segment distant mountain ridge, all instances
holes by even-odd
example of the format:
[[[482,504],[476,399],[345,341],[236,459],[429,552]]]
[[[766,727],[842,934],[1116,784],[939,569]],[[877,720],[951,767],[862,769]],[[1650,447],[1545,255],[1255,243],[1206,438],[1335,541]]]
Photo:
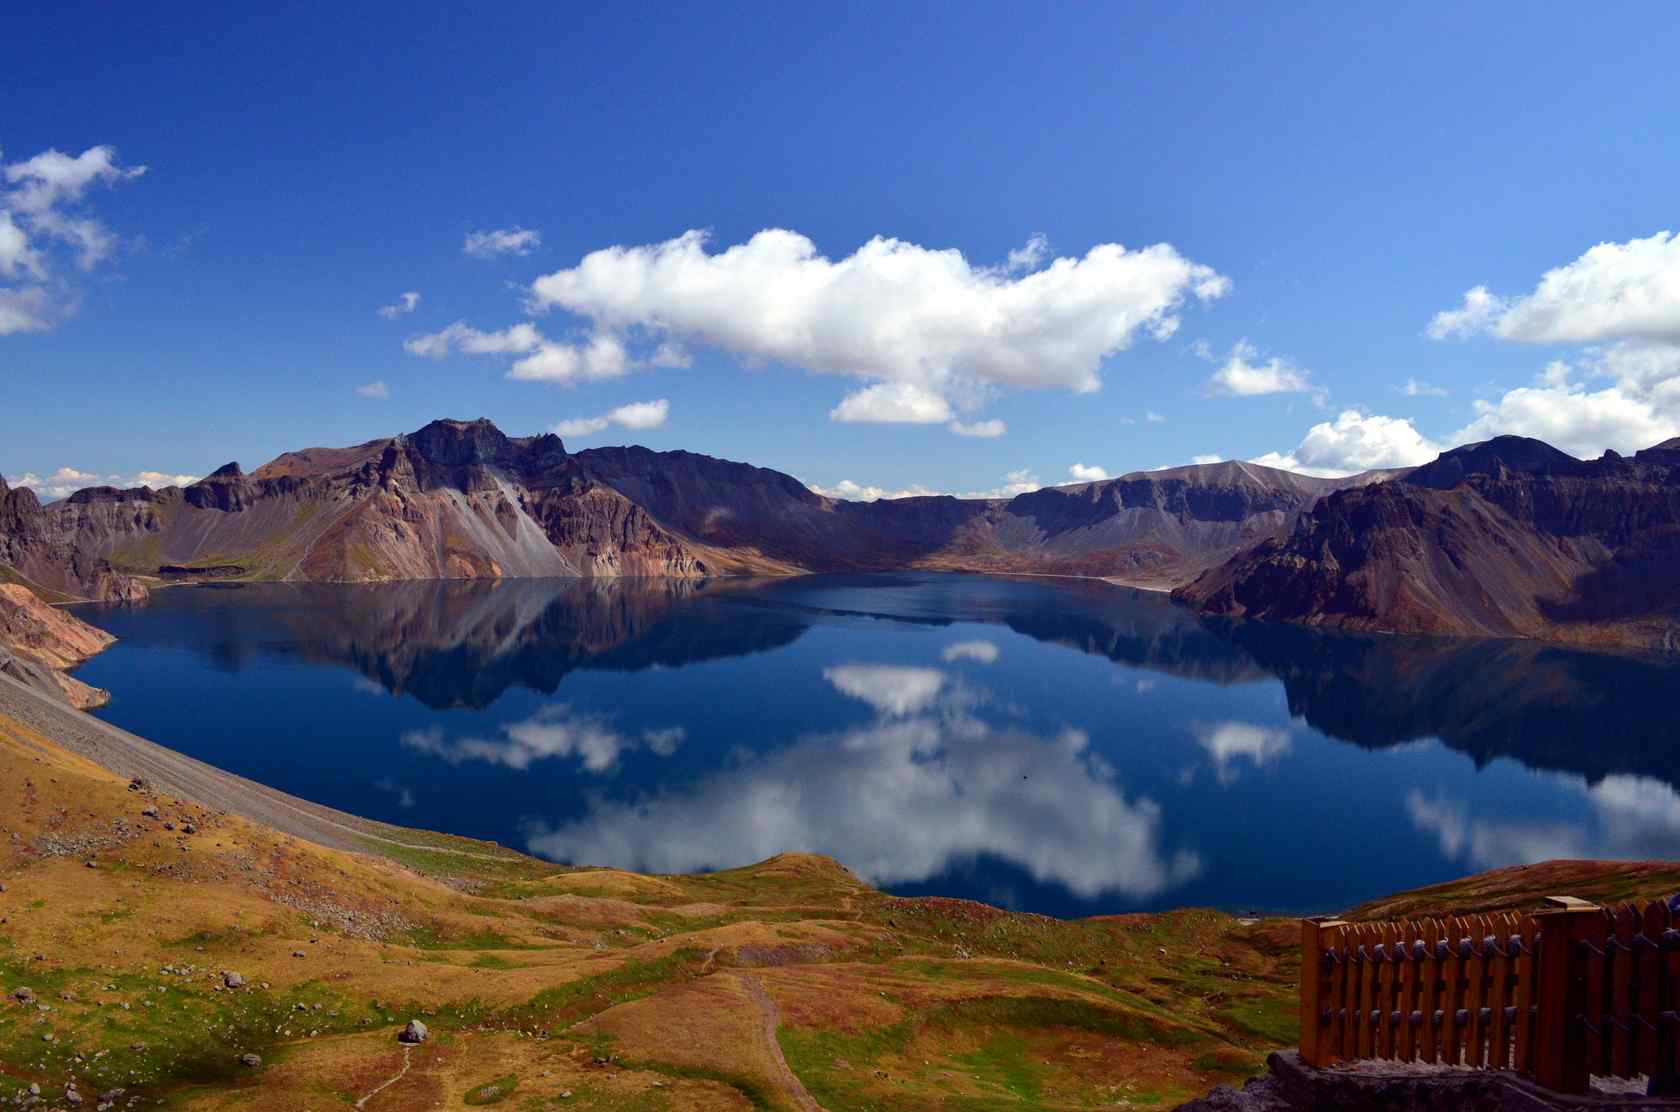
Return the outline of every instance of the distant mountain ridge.
[[[511,439],[489,422],[440,420],[412,433],[343,448],[315,448],[285,453],[247,475],[235,462],[185,488],[88,488],[44,507],[26,490],[0,494],[0,564],[31,585],[67,597],[124,598],[143,593],[143,578],[219,577],[303,581],[382,581],[488,577],[765,575],[914,568],[1094,575],[1162,589],[1177,585],[1290,526],[1297,516],[1334,489],[1384,478],[1383,472],[1341,480],[1319,479],[1242,462],[1187,467],[1030,492],[1011,499],[910,498],[866,503],[827,498],[780,472],[691,453],[624,447],[569,452],[554,434]]]
[[[1290,532],[1263,542],[1176,591],[1175,598],[1210,614],[1389,632],[1534,637],[1577,642],[1680,647],[1680,440],[1671,440],[1627,458],[1610,451],[1598,460],[1581,461],[1537,440],[1507,436],[1453,450],[1389,483],[1337,491],[1301,515]]]

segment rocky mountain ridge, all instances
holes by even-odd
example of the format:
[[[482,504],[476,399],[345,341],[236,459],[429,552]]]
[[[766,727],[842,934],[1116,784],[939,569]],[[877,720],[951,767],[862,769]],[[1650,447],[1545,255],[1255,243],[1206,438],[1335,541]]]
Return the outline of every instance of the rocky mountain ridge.
[[[1094,575],[1157,588],[1172,587],[1287,527],[1320,497],[1345,485],[1381,479],[1381,473],[1344,480],[1318,479],[1241,463],[1188,467],[1032,492],[1009,499],[912,498],[866,503],[823,497],[784,473],[696,454],[625,447],[568,452],[557,435],[510,438],[488,421],[435,421],[416,432],[345,447],[288,452],[248,474],[233,462],[186,488],[89,488],[42,507],[27,490],[8,493],[18,508],[0,521],[0,561],[30,584],[67,597],[127,598],[142,592],[141,579],[196,577],[360,582],[485,577],[711,576],[918,568]]]
[[[1581,461],[1535,439],[1502,437],[1453,450],[1389,483],[1335,492],[1301,515],[1290,532],[1265,541],[1176,591],[1175,597],[1205,613],[1386,632],[1537,637],[1566,641],[1680,647],[1680,471],[1680,441],[1668,441],[1627,458],[1610,451],[1597,460]]]

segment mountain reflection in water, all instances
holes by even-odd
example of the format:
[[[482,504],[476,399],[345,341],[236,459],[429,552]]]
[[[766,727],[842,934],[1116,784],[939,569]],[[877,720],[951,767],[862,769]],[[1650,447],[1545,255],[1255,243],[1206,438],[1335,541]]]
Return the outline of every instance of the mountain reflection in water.
[[[667,872],[727,867],[794,850],[833,854],[870,882],[901,892],[968,896],[1063,915],[1191,903],[1283,909],[1328,908],[1478,868],[1558,856],[1673,856],[1680,847],[1680,739],[1669,707],[1680,669],[1664,658],[1594,654],[1516,641],[1443,641],[1204,622],[1158,595],[1087,581],[947,575],[870,575],[768,580],[523,580],[164,590],[144,607],[84,607],[84,614],[122,639],[77,674],[115,693],[106,717],[157,740],[294,793],[381,819],[500,840],[563,861]]]

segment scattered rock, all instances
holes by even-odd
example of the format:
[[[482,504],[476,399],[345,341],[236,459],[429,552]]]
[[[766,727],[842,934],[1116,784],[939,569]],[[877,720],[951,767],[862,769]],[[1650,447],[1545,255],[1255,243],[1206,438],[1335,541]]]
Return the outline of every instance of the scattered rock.
[[[399,1035],[399,1041],[409,1044],[418,1044],[424,1042],[429,1036],[429,1030],[425,1024],[416,1019],[411,1019]]]
[[[24,1005],[28,1005],[36,1002],[36,995],[33,990],[27,987],[21,987],[12,994],[15,1000]]]
[[[234,971],[224,971],[222,975],[223,984],[228,988],[235,989],[244,987],[246,983],[242,975]]]
[[[262,1060],[259,1055],[252,1053],[248,1053],[241,1056],[239,1060],[242,1065],[249,1068],[259,1068],[262,1064]]]
[[[141,814],[144,817],[155,819],[159,818],[159,813],[158,808],[154,805],[148,805],[142,809]]]
[[[181,830],[184,834],[191,835],[196,833],[196,826],[192,823],[188,822],[181,825]]]

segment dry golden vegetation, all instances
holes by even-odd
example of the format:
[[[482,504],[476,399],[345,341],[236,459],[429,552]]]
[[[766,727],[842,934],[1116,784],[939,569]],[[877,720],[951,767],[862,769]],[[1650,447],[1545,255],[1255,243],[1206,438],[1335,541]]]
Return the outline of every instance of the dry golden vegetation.
[[[511,1109],[954,1109],[1162,1107],[1258,1070],[1267,1050],[1293,1042],[1296,928],[1284,920],[1249,923],[1199,909],[1066,922],[953,900],[895,898],[869,889],[828,858],[786,855],[727,873],[660,877],[558,866],[420,831],[361,853],[330,849],[135,784],[0,716],[0,1103],[38,1087],[46,1106],[95,1106],[229,1109],[446,1108],[499,1104]],[[411,1047],[396,1038],[410,1018],[427,1024],[430,1037]],[[1672,879],[1627,873],[1634,885]]]

